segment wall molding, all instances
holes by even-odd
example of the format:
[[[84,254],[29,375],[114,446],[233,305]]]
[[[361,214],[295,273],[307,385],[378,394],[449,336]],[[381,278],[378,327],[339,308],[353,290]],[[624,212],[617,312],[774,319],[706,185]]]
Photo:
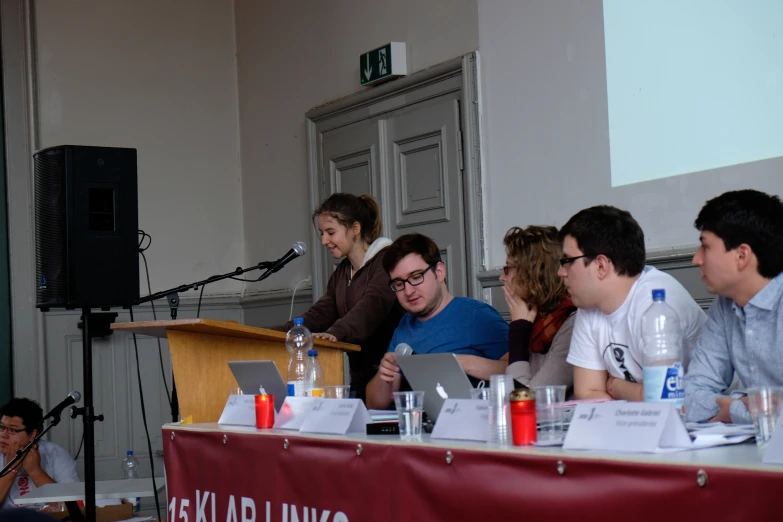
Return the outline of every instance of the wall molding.
[[[293,293],[290,289],[284,289],[282,290],[275,290],[255,292],[244,295],[239,302],[243,308],[254,308],[261,307],[276,306],[285,304],[290,305]],[[297,291],[294,298],[294,304],[299,304],[303,303],[312,304],[312,287],[300,287]]]
[[[650,252],[646,260],[646,264],[664,271],[693,267],[692,262],[693,257],[696,251],[696,247],[683,247],[681,248],[664,249]],[[480,272],[477,277],[481,285],[482,289],[494,287],[502,285],[499,280],[502,269],[494,269]]]
[[[256,292],[248,295],[234,294],[215,294],[203,296],[201,305],[202,315],[204,310],[223,310],[256,308],[290,305],[293,293],[288,289]],[[198,295],[181,296],[178,312],[195,312],[198,307]],[[312,289],[308,287],[297,291],[294,300],[294,304],[312,304]],[[169,319],[169,308],[163,298],[154,302],[155,312],[160,320]],[[52,309],[44,315],[48,316],[81,316],[81,310]],[[152,315],[153,303],[144,303],[133,307],[134,315]],[[122,315],[128,311],[122,308],[111,308],[109,312],[116,312]],[[96,308],[94,312],[100,312]]]
[[[707,293],[702,284],[697,289],[696,285],[701,283],[699,277],[688,277],[699,270],[692,265],[692,260],[698,246],[671,248],[648,252],[646,264],[665,272],[669,272],[690,292],[697,304],[707,310],[715,297]],[[477,277],[482,289],[482,300],[496,308],[506,320],[510,319],[503,294],[499,289],[502,285],[499,279],[502,269],[496,269],[480,272]]]

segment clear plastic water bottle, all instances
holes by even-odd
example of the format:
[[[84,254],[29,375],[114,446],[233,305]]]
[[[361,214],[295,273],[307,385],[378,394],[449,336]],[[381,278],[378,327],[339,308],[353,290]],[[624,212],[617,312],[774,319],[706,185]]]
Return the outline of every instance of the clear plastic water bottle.
[[[126,457],[122,462],[122,467],[125,479],[135,479],[139,478],[138,475],[139,464],[137,459],[133,455],[133,450],[127,450]],[[125,501],[133,505],[133,513],[135,517],[139,514],[140,504],[140,500],[139,496],[134,498],[124,498]]]
[[[304,325],[303,318],[298,317],[294,319],[294,325],[288,332],[286,338],[286,344],[289,354],[289,361],[287,371],[288,396],[294,396],[298,397],[305,396],[304,384],[306,372],[306,353],[313,348],[313,338],[311,333]]]
[[[324,385],[324,377],[318,358],[318,352],[314,349],[310,349],[308,352],[308,360],[306,369],[304,385],[305,391],[305,396],[312,397],[323,397],[325,388]]]
[[[681,325],[677,313],[665,301],[665,290],[657,289],[652,291],[653,303],[644,314],[642,318],[642,331],[644,343],[643,385],[645,402],[671,401],[681,416],[684,399],[683,377],[684,373],[682,362],[683,353]]]

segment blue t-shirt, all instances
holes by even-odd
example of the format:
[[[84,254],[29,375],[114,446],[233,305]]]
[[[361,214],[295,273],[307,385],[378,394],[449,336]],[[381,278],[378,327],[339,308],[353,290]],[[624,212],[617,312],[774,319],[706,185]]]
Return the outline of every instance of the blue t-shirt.
[[[416,354],[450,353],[474,355],[495,360],[503,356],[508,350],[508,326],[496,309],[473,298],[455,297],[439,314],[425,321],[421,321],[409,312],[404,315],[394,333],[388,351],[393,352],[398,343],[408,343]]]

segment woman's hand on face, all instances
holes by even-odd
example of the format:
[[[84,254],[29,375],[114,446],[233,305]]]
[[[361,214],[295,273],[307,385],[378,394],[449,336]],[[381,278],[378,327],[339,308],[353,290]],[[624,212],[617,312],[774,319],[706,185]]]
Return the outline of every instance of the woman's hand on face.
[[[326,340],[333,342],[338,342],[336,337],[334,335],[324,332],[320,332],[322,333],[312,333],[313,337],[314,337]]]
[[[527,303],[507,286],[503,284],[503,290],[505,298],[511,314],[512,321],[521,320],[534,321],[537,315],[537,309],[535,306],[529,307]]]

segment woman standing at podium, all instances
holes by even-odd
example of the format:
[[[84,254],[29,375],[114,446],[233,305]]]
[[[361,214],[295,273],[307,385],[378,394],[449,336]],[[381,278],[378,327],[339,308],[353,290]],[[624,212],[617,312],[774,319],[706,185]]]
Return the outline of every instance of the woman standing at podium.
[[[327,340],[358,344],[362,351],[349,353],[351,389],[358,397],[364,399],[366,383],[375,375],[381,359],[387,350],[393,333],[404,313],[389,285],[389,278],[382,266],[382,257],[391,240],[382,236],[382,225],[379,206],[373,197],[368,195],[357,196],[345,193],[335,193],[323,202],[314,212],[312,217],[321,236],[321,242],[334,259],[344,258],[329,279],[325,294],[302,315],[306,327],[317,337]],[[294,324],[290,321],[272,329],[288,331]]]

